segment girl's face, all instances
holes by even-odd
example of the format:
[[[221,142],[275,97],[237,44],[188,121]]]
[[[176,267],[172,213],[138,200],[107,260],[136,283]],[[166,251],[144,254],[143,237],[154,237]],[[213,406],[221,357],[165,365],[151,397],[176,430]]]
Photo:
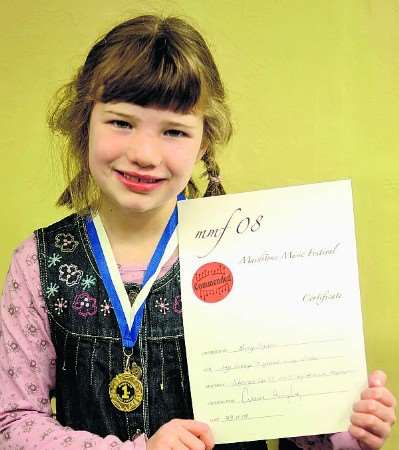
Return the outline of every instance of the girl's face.
[[[92,110],[89,127],[89,166],[91,174],[102,192],[102,204],[124,212],[145,212],[153,210],[171,209],[176,201],[176,197],[186,186],[191,176],[195,164],[202,156],[201,146],[203,131],[203,119],[201,115],[177,113],[169,110],[162,110],[155,107],[144,107],[129,103],[105,103],[97,102]]]

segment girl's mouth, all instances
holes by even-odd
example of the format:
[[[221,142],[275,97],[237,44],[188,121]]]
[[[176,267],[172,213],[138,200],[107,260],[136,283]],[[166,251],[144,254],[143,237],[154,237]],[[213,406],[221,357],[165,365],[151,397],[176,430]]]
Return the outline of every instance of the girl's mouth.
[[[164,180],[163,178],[158,178],[146,175],[137,174],[133,173],[127,173],[119,170],[115,170],[118,179],[125,187],[131,191],[136,192],[148,192],[153,190],[160,186]]]
[[[160,179],[148,177],[142,177],[131,175],[128,174],[123,172],[118,172],[121,174],[127,179],[130,180],[140,183],[156,183],[160,181]]]

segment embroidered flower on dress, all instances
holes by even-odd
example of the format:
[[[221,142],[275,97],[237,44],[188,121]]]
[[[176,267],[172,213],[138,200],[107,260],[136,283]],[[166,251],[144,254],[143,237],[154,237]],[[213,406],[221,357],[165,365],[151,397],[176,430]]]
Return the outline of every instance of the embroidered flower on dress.
[[[13,317],[15,316],[16,318],[19,314],[19,307],[15,306],[14,304],[10,304],[7,309],[8,313]]]
[[[14,412],[19,409],[18,406],[18,404],[16,403],[8,403],[9,410]]]
[[[49,399],[47,398],[40,398],[38,401],[39,406],[40,410],[42,410],[46,409],[49,403]]]
[[[23,423],[22,430],[25,433],[29,433],[31,430],[34,424],[34,421],[32,420],[27,420],[27,421]]]
[[[19,289],[20,285],[17,280],[13,279],[12,278],[10,285],[11,292],[12,291],[17,291]]]
[[[37,392],[38,388],[38,386],[33,383],[28,383],[30,384],[26,384],[25,387],[28,393],[31,394],[35,394]]]
[[[62,446],[65,447],[70,446],[70,445],[72,442],[72,437],[70,436],[66,436],[68,437],[65,437],[62,443]]]
[[[4,440],[6,441],[10,440],[11,436],[10,432],[9,431],[5,431],[3,434]]]
[[[37,361],[32,359],[32,360],[29,361],[29,367],[31,371],[35,373],[39,373],[40,371],[40,367],[37,365]]]
[[[173,311],[177,314],[181,314],[182,312],[182,307],[181,296],[179,295],[180,296],[176,296],[173,302]]]
[[[36,264],[36,263],[38,259],[36,254],[31,254],[33,255],[28,256],[25,261],[27,262],[25,263],[29,266]]]
[[[58,254],[54,253],[53,254],[53,255],[48,258],[48,266],[49,268],[53,267],[59,262],[62,260],[62,256]]]
[[[8,347],[8,352],[11,353],[18,352],[20,348],[18,344],[18,343],[11,341],[7,343]]]
[[[59,280],[65,282],[68,287],[73,286],[79,283],[83,275],[83,271],[79,269],[76,265],[72,264],[64,264],[59,267]]]
[[[62,296],[61,298],[57,298],[57,299],[54,303],[54,308],[57,314],[58,315],[59,315],[64,312],[62,311],[67,308],[68,303]]]
[[[158,308],[159,312],[163,314],[164,316],[169,310],[169,303],[163,298],[159,298],[161,299],[157,299],[155,303],[155,307]]]
[[[56,430],[52,430],[51,428],[48,428],[41,436],[41,440],[44,440],[51,434]]]
[[[18,368],[16,368],[12,366],[8,368],[7,373],[10,378],[17,378],[20,374],[21,370],[18,366]]]
[[[112,306],[110,301],[108,300],[103,300],[103,302],[101,306],[100,305],[100,309],[104,316],[105,317],[110,314]]]
[[[90,441],[85,441],[84,444],[83,448],[85,449],[90,448],[94,447],[93,446],[93,443]]]
[[[35,336],[37,333],[37,327],[35,325],[31,324],[27,324],[25,329],[24,333],[27,337],[29,335],[31,336]]]
[[[56,247],[61,249],[62,252],[73,252],[77,247],[79,243],[80,242],[76,241],[73,235],[69,233],[60,233],[56,235],[55,240],[55,245]]]
[[[44,352],[47,350],[48,345],[48,341],[44,339],[40,339],[42,340],[36,341],[36,345],[39,350],[39,351]]]
[[[51,298],[51,297],[56,295],[57,294],[58,294],[59,287],[60,286],[55,283],[53,283],[51,282],[49,286],[49,287],[46,288],[46,294],[47,298]]]
[[[79,315],[83,317],[94,316],[97,311],[97,300],[86,292],[80,292],[75,298],[72,305],[72,308],[77,311]]]
[[[84,289],[88,289],[96,284],[96,278],[92,275],[86,275],[85,278],[82,279],[81,284],[82,285]]]
[[[35,308],[34,299],[33,295],[30,295],[29,301],[28,308],[30,314],[35,314]]]

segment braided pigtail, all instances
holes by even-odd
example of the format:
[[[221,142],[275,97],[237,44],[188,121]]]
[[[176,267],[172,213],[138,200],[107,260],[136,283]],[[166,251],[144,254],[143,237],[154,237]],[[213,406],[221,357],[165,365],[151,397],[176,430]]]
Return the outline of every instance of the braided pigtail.
[[[199,197],[200,192],[192,178],[191,177],[185,189],[185,196],[190,199],[196,198]]]
[[[76,175],[74,176],[67,187],[63,192],[59,198],[56,204],[58,206],[65,206],[72,209],[76,201],[75,196],[76,192],[80,197],[84,197],[84,193],[88,191],[88,178],[82,170]],[[79,202],[83,200],[83,198],[79,198]]]
[[[78,174],[74,176],[66,188],[59,197],[56,204],[58,206],[65,206],[69,208],[73,208],[77,205],[81,205],[81,207],[75,210],[80,214],[85,214],[90,210],[94,212],[98,211],[100,199],[100,194],[99,189],[92,180],[90,174],[88,177],[87,173],[81,170]],[[88,203],[88,198],[89,196],[92,202]]]
[[[214,151],[207,150],[202,158],[206,169],[202,176],[207,176],[208,180],[208,185],[203,197],[213,196],[217,196],[226,194],[221,182],[220,171],[219,165],[217,163],[215,158]]]

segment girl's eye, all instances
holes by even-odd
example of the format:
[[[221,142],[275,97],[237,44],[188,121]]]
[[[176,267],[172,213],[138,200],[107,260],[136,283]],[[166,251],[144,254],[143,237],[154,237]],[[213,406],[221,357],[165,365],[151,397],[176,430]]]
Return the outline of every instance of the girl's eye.
[[[117,128],[122,128],[126,129],[131,128],[131,126],[128,122],[121,120],[114,119],[109,122],[111,124]]]
[[[184,132],[180,130],[175,129],[171,129],[164,132],[167,136],[176,137],[184,137],[188,135]]]

